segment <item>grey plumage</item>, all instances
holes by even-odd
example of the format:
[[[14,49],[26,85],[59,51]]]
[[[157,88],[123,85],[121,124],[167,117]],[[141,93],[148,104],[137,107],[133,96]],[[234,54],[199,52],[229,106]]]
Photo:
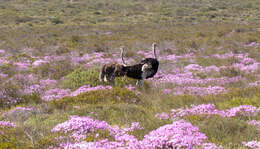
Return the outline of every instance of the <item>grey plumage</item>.
[[[120,54],[122,61],[123,65],[115,63],[104,64],[101,69],[100,72],[99,77],[100,81],[105,82],[111,82],[109,83],[114,84],[114,81],[115,77],[121,77],[125,75],[125,72],[123,70],[125,65],[126,65],[123,58],[124,50],[123,46],[121,49],[120,47],[121,51],[121,54]]]

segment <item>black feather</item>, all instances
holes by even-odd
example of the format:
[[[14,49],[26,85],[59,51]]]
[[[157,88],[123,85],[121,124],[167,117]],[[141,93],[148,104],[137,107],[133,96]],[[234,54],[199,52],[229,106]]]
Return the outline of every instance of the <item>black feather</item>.
[[[143,60],[138,64],[133,65],[129,66],[124,66],[123,71],[125,72],[126,76],[132,78],[140,80],[142,79],[142,73],[143,73],[142,69],[143,65],[147,64],[153,66],[145,71],[148,71],[149,73],[147,74],[149,74],[145,79],[153,77],[157,72],[158,71],[159,63],[156,59],[152,58],[147,58]]]
[[[149,71],[150,72],[148,76],[145,78],[147,79],[152,77],[156,74],[158,70],[159,64],[158,60],[153,58],[147,58],[143,60],[142,60],[140,64],[144,65],[145,64],[151,65],[153,67],[151,68],[150,68],[146,71]]]

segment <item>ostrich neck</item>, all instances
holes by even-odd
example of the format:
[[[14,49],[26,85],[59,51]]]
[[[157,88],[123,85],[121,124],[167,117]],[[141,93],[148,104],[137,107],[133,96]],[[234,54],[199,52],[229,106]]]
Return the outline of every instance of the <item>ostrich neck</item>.
[[[156,50],[155,46],[153,46],[153,48],[154,58],[157,59]]]
[[[122,49],[121,52],[121,54],[120,54],[122,62],[124,66],[127,66],[127,64],[125,63],[123,55],[124,55],[124,49]]]

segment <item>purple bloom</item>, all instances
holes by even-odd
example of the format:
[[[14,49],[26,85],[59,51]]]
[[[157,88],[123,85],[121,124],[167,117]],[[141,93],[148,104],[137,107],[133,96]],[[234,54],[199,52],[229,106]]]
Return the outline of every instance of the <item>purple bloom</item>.
[[[221,146],[217,147],[217,145],[213,143],[203,143],[202,146],[203,149],[223,149],[223,147]]]
[[[143,140],[138,140],[132,135],[128,134],[128,133],[137,129],[143,129],[138,122],[132,123],[130,127],[121,129],[117,126],[112,126],[108,124],[104,121],[94,120],[88,117],[71,116],[69,120],[65,122],[58,125],[52,129],[52,132],[62,132],[68,134],[72,139],[65,142],[60,143],[60,148],[74,149],[81,148],[111,149],[117,148],[138,149],[146,149],[169,148],[193,148],[203,146],[209,149],[221,149],[221,147],[217,148],[216,144],[210,143],[202,143],[208,139],[205,134],[199,132],[199,129],[191,124],[182,120],[176,121],[171,124],[169,124],[162,126],[157,129],[152,131],[146,135]],[[108,130],[110,134],[114,139],[113,141],[109,141],[108,139],[98,140],[91,142],[82,141],[82,139],[85,139],[88,133],[93,133],[95,129],[103,131]],[[66,140],[62,139],[58,139],[61,141]],[[98,136],[99,134],[94,135]]]
[[[163,119],[169,119],[169,115],[167,113],[163,112],[164,113],[159,114],[161,113],[158,113],[154,116],[157,117],[162,120]]]
[[[130,125],[132,126],[128,128],[123,128],[122,130],[126,132],[131,132],[138,129],[143,129],[145,128],[141,127],[139,122],[134,122]]]
[[[4,79],[5,78],[9,76],[6,74],[0,73],[0,79]]]
[[[13,128],[17,126],[13,123],[8,121],[0,121],[0,127],[4,128],[7,127],[12,127]]]
[[[186,72],[191,71],[196,71],[203,72],[203,70],[202,66],[201,66],[197,64],[191,64],[187,65],[185,68],[184,66],[184,71],[188,71]]]
[[[28,63],[17,62],[13,64],[16,66],[17,66],[18,70],[27,70],[29,68],[30,64]]]
[[[191,108],[185,108],[173,109],[171,115],[173,119],[179,118],[188,115],[198,115],[202,114],[211,115],[218,115],[224,117],[234,117],[239,115],[248,116],[253,116],[257,115],[260,110],[260,109],[250,105],[243,105],[229,109],[225,110],[221,110],[215,109],[215,105],[213,104],[202,104],[197,106],[191,105]]]
[[[38,84],[34,84],[30,86],[28,86],[28,87],[24,89],[24,93],[27,94],[40,93],[41,93],[42,89],[42,88],[43,87]]]
[[[170,89],[164,89],[163,92],[165,94],[169,94],[173,91]]]
[[[60,99],[64,97],[69,95],[70,94],[70,90],[68,89],[62,89],[56,88],[54,89],[53,89],[46,91],[42,97],[43,100],[46,101],[50,101],[54,99]]]
[[[260,81],[256,81],[252,83],[248,83],[250,84],[247,86],[251,87],[260,86]]]
[[[0,54],[4,54],[5,52],[5,50],[1,49],[0,50]]]
[[[33,108],[20,107],[17,107],[13,108],[13,109],[8,112],[11,113],[18,111],[33,111]]]
[[[54,87],[58,85],[58,82],[55,80],[48,79],[44,80],[40,80],[40,85],[44,87],[49,86],[50,86]]]
[[[104,121],[102,121],[94,120],[88,117],[85,117],[71,116],[69,120],[54,127],[51,131],[53,132],[57,132],[72,133],[71,137],[77,141],[81,141],[80,140],[85,138],[87,133],[90,133],[94,131],[95,130],[104,130],[108,129],[109,125]]]
[[[184,121],[185,120],[179,120],[181,121],[176,121],[171,124],[168,124],[161,127],[157,129],[152,131],[148,134],[144,136],[144,138],[141,143],[147,148],[153,149],[160,148],[193,148],[193,147],[201,145],[201,143],[207,139],[206,135],[202,133],[200,133],[198,128],[193,126],[192,124]]]
[[[256,42],[251,42],[247,44],[244,46],[252,47],[256,47],[260,44]]]
[[[252,120],[253,121],[248,121],[248,124],[256,126],[258,128],[260,128],[260,121]]]
[[[48,63],[48,61],[40,59],[35,61],[32,63],[32,66],[36,67],[46,63]]]
[[[88,85],[84,85],[82,86],[75,91],[70,94],[70,96],[76,96],[82,93],[92,91],[101,90],[108,89],[112,89],[112,87],[111,86],[107,86],[105,87],[101,85],[94,87],[90,87],[89,85],[87,86]]]
[[[235,56],[235,53],[234,55],[231,51],[230,53],[221,54],[217,54],[213,55],[213,57],[221,59],[226,59],[231,58]]]
[[[260,141],[251,141],[249,142],[242,142],[242,144],[252,149],[259,149],[260,147]]]

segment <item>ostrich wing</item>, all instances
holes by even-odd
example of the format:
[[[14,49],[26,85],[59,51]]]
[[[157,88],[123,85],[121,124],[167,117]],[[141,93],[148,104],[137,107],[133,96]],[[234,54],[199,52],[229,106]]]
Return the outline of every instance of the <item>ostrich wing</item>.
[[[151,63],[146,63],[142,65],[142,70],[143,72],[148,70],[149,69],[153,68],[152,67]]]

